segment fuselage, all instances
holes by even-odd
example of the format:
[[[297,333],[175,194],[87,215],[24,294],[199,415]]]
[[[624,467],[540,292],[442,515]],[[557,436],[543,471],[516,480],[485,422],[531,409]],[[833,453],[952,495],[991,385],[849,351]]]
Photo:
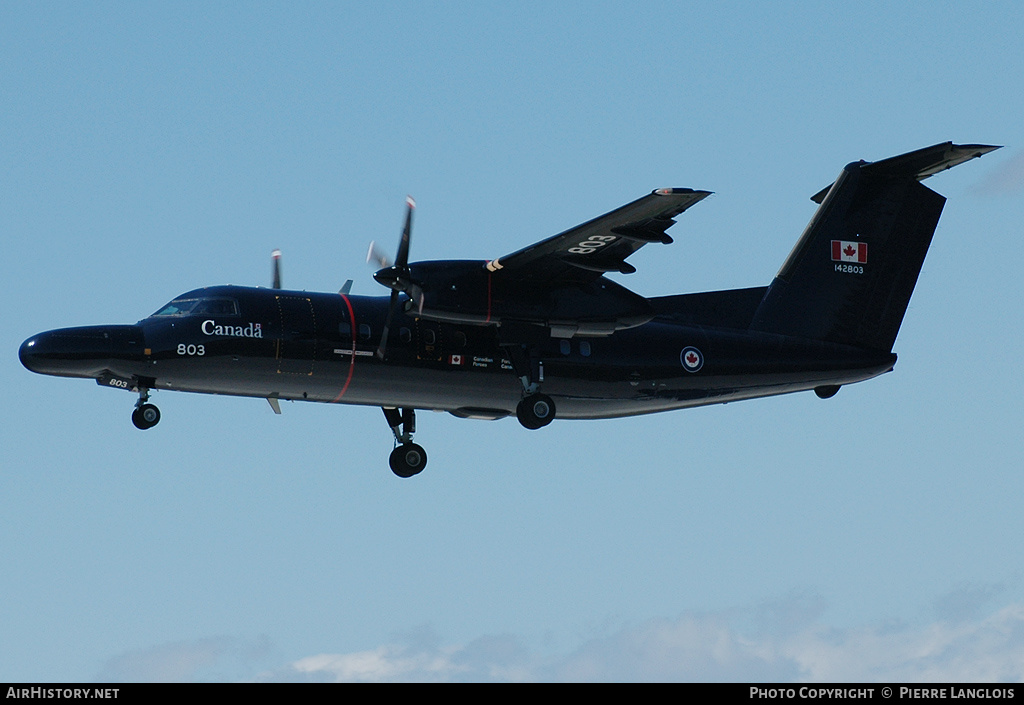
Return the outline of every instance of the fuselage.
[[[45,374],[96,379],[101,385],[127,389],[142,388],[280,399],[447,411],[462,417],[495,419],[514,413],[524,390],[495,326],[445,323],[416,316],[415,310],[394,316],[383,360],[376,354],[389,309],[388,298],[219,285],[188,292],[136,325],[61,329],[38,334],[21,345],[20,358],[28,369]],[[841,385],[868,379],[891,369],[897,357],[891,353],[748,330],[681,324],[664,315],[647,323],[603,337],[549,338],[535,347],[542,389],[555,401],[560,419],[607,418],[634,415]]]

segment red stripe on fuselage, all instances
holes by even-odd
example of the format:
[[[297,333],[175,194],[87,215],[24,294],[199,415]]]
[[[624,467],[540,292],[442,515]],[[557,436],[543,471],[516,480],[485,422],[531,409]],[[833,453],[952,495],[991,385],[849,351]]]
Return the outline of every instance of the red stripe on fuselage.
[[[345,394],[349,386],[353,376],[355,359],[356,359],[356,325],[353,308],[349,299],[345,294],[340,294],[347,307],[351,324],[351,330],[352,348],[350,358],[350,365],[348,371],[346,380],[342,389],[338,395],[331,403],[338,403]]]
[[[487,274],[488,281],[487,284],[487,315],[484,322],[485,324],[489,323],[491,319],[492,299],[492,272],[488,269]]]

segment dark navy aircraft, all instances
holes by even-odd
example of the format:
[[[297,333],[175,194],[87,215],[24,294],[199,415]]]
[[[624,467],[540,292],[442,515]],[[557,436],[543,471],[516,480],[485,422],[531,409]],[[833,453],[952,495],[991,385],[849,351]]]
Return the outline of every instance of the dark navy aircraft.
[[[709,195],[708,191],[662,188],[616,210],[517,252],[492,260],[409,262],[412,199],[394,263],[370,249],[380,266],[373,278],[391,290],[390,297],[350,296],[348,283],[338,294],[282,290],[276,251],[273,289],[217,285],[182,294],[136,325],[65,328],[41,333],[22,343],[19,357],[27,369],[44,374],[95,379],[100,385],[137,393],[133,422],[141,430],[157,425],[161,412],[148,400],[155,389],[267,398],[276,413],[281,399],[380,406],[396,440],[389,464],[397,476],[410,477],[426,467],[427,453],[413,441],[416,410],[441,410],[462,418],[497,419],[514,414],[526,429],[542,428],[555,419],[597,419],[636,415],[807,390],[827,399],[844,386],[891,371],[897,358],[891,351],[946,198],[919,183],[927,177],[994,150],[994,146],[944,143],[881,161],[849,163],[834,182],[812,198],[820,206],[770,286],[645,298],[604,277],[607,272],[634,273],[626,258],[648,243],[672,243],[666,231],[680,214]]]

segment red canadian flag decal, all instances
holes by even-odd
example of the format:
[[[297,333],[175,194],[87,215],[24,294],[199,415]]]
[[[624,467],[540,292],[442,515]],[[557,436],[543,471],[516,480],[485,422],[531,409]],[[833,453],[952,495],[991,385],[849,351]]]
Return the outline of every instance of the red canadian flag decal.
[[[867,243],[849,241],[831,240],[832,253],[831,257],[833,261],[844,262],[853,262],[862,264],[867,262]]]

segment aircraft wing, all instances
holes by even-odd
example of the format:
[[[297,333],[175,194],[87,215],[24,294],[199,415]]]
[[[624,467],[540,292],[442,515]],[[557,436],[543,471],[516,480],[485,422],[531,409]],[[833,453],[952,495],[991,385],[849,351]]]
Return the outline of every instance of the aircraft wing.
[[[585,284],[595,280],[607,272],[633,273],[636,269],[624,260],[648,242],[671,243],[673,239],[665,232],[675,222],[673,218],[709,195],[708,191],[675,188],[658,190],[606,214],[521,250],[488,263],[487,268],[498,278],[543,289]]]

